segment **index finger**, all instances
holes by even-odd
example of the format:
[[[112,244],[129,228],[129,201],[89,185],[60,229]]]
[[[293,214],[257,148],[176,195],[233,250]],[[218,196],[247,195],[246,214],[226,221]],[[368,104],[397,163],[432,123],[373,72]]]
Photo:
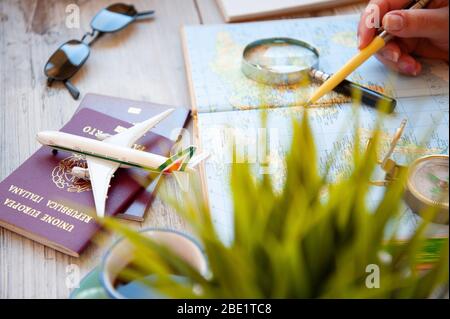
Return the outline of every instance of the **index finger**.
[[[358,27],[358,45],[359,49],[365,48],[371,41],[375,35],[378,28],[381,27],[381,22],[384,15],[388,12],[393,10],[397,10],[405,7],[408,3],[413,2],[410,0],[371,0],[361,15]]]

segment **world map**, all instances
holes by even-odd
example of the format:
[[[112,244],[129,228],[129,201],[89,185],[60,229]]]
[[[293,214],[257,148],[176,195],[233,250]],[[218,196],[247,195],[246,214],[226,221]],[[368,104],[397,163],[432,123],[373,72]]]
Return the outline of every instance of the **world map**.
[[[212,155],[204,165],[205,194],[208,199],[213,219],[224,240],[231,240],[233,213],[229,186],[229,175],[234,153],[245,153],[244,160],[255,165],[255,174],[270,174],[274,185],[282,185],[284,178],[284,156],[289,148],[292,137],[292,121],[300,118],[304,112],[303,104],[318,84],[310,82],[287,86],[272,86],[261,84],[247,78],[241,71],[242,54],[245,45],[258,39],[272,37],[289,37],[301,39],[315,46],[320,53],[319,68],[328,73],[334,72],[357,52],[355,32],[359,15],[314,18],[238,24],[198,26],[184,27],[183,37],[194,112],[197,116],[198,145]],[[408,124],[393,156],[397,162],[407,165],[417,158],[429,154],[448,154],[449,124],[448,64],[438,61],[423,61],[423,71],[420,76],[412,78],[392,73],[373,57],[350,76],[351,80],[397,98],[396,112],[381,119],[382,145],[387,148],[392,137],[402,120],[406,119]],[[350,169],[349,156],[353,147],[355,132],[353,125],[358,118],[358,132],[363,142],[370,137],[375,125],[380,118],[380,113],[368,107],[354,107],[348,98],[332,93],[308,111],[315,138],[321,169],[331,163],[332,178],[339,178],[346,175]],[[421,218],[406,208],[399,233],[406,237],[414,228]],[[371,200],[374,204],[383,191],[382,187],[371,190]],[[448,226],[436,225],[433,231],[448,233]],[[260,152],[261,147],[267,152]]]

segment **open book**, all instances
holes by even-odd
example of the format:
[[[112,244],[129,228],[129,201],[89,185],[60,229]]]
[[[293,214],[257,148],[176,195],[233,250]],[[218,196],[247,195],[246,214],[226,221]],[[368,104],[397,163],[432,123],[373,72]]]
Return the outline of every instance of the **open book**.
[[[315,46],[320,51],[319,68],[328,73],[333,73],[357,52],[356,32],[359,15],[328,17],[236,24],[200,26],[186,26],[182,32],[186,63],[198,142],[200,147],[212,155],[201,168],[205,196],[209,201],[213,220],[225,240],[232,235],[233,217],[231,197],[229,191],[229,175],[234,153],[245,152],[245,160],[254,164],[257,174],[270,174],[275,184],[283,182],[284,172],[283,159],[292,139],[292,120],[302,116],[302,106],[315,87],[296,85],[275,87],[259,84],[245,77],[241,70],[241,57],[245,45],[258,39],[273,37],[290,37],[303,40]],[[425,154],[448,154],[449,132],[448,64],[440,61],[423,61],[423,73],[417,77],[407,77],[392,73],[373,57],[350,76],[351,80],[396,97],[398,103],[395,112],[383,121],[384,141],[386,146],[404,118],[409,121],[399,145],[400,152],[394,154],[396,160],[404,165]],[[322,107],[309,110],[310,120],[315,137],[321,167],[325,166],[327,159],[333,156],[332,173],[337,179],[349,170],[348,160],[355,131],[353,119],[359,117],[359,133],[362,138],[369,138],[378,116],[377,112],[367,107],[359,108],[359,114],[354,114],[349,98],[330,94],[323,99]],[[419,217],[405,208],[401,232],[406,236],[417,224]],[[375,203],[383,188],[374,189],[370,200]],[[264,112],[267,116],[266,128],[261,131],[261,119]],[[266,155],[270,157],[272,166],[264,167]],[[448,225],[436,231],[448,232]],[[260,152],[265,146],[270,152]],[[425,148],[421,143],[426,138]]]

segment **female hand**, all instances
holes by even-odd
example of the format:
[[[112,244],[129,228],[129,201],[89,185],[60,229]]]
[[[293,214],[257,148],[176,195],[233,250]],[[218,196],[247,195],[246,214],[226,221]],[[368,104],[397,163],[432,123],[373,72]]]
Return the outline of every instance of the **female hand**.
[[[377,53],[377,58],[386,65],[392,69],[404,74],[414,76],[419,74],[421,70],[421,65],[415,57],[416,56],[441,59],[448,62],[449,40],[449,0],[432,0],[425,9],[402,10],[402,8],[411,1],[408,0],[372,0],[361,16],[358,28],[358,33],[359,49],[362,49],[368,45],[376,34],[377,28],[373,26],[373,22],[375,22],[396,37],[385,45],[386,46]],[[374,9],[379,11],[378,17],[382,21],[369,21],[378,16],[374,13]]]

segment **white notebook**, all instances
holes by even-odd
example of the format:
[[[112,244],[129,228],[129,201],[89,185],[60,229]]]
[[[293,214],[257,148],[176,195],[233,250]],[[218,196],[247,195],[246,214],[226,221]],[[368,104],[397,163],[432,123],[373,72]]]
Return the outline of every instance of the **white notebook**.
[[[360,1],[362,0],[216,0],[226,21],[230,22],[246,20],[282,14],[327,8]]]

